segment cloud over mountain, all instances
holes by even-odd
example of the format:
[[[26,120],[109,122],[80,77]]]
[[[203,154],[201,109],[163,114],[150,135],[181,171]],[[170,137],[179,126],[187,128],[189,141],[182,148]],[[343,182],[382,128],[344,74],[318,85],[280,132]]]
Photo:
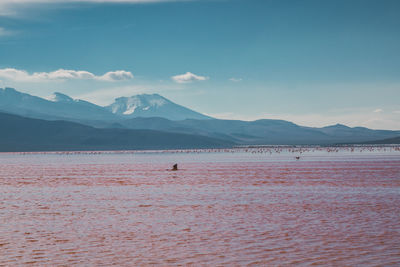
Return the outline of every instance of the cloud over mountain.
[[[3,69],[0,69],[0,78],[20,82],[43,82],[54,81],[77,80],[95,80],[112,82],[117,81],[133,79],[134,77],[132,73],[128,71],[121,70],[113,71],[108,72],[100,76],[98,76],[90,72],[81,70],[72,70],[60,69],[55,71],[49,72],[35,72],[31,74],[24,70],[20,70],[12,68],[7,68]]]
[[[204,81],[209,79],[209,77],[202,76],[196,75],[190,72],[187,72],[187,73],[179,75],[173,76],[170,78],[174,81],[178,83],[190,83],[196,81]]]

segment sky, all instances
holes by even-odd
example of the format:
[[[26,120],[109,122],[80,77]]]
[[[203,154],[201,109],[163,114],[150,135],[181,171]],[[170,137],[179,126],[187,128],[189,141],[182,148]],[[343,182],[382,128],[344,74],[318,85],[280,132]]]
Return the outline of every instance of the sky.
[[[47,97],[54,92],[60,92],[101,105],[111,104],[115,98],[143,93],[158,93],[177,103],[217,118],[249,120],[264,119],[285,119],[301,125],[319,127],[339,123],[351,126],[400,130],[400,4],[399,0],[259,0],[85,0],[0,0],[0,87],[10,87],[36,96]]]

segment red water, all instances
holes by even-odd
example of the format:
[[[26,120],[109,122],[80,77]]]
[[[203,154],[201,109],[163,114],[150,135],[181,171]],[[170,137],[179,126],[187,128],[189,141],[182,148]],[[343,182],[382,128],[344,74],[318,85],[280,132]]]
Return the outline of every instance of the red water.
[[[155,153],[131,154],[127,153],[95,154],[0,154],[0,265],[12,266],[26,264],[41,265],[93,265],[97,266],[178,265],[240,266],[245,265],[263,266],[307,265],[354,266],[400,266],[400,151],[357,154],[334,152],[324,153],[310,152],[303,154],[300,160],[294,160],[294,153],[258,153],[249,152],[191,153]],[[180,171],[167,171],[175,162],[179,162]]]

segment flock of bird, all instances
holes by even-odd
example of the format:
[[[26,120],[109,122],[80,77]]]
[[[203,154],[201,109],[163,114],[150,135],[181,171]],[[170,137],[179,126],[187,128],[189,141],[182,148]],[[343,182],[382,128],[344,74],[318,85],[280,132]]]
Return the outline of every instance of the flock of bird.
[[[355,152],[359,153],[366,152],[400,152],[400,145],[387,145],[383,146],[365,145],[361,145],[357,146],[258,146],[240,147],[221,149],[187,149],[165,150],[134,150],[112,151],[65,151],[43,152],[13,152],[11,153],[24,154],[50,154],[65,155],[88,154],[92,155],[103,154],[168,154],[186,153],[188,154],[203,153],[240,153],[263,154],[276,154],[287,153],[298,154],[294,157],[300,160],[300,156],[304,153],[326,152],[330,153],[347,152]]]

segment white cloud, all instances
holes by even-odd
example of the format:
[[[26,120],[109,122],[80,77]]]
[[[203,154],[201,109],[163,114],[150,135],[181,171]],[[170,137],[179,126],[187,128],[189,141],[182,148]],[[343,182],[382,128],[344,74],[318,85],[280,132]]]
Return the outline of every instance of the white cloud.
[[[131,72],[121,70],[108,72],[103,75],[99,76],[87,71],[78,70],[69,70],[61,69],[51,72],[35,72],[31,74],[24,70],[20,70],[12,68],[7,68],[3,69],[0,69],[0,78],[18,82],[43,82],[54,81],[77,80],[93,80],[106,81],[110,82],[117,81],[133,79],[134,77]]]
[[[102,76],[98,78],[99,80],[112,81],[117,81],[133,79],[134,77],[132,73],[126,71],[120,70],[116,71],[112,71],[108,72]]]
[[[242,78],[230,78],[229,80],[233,82],[241,82],[242,80]]]
[[[0,16],[9,16],[16,15],[16,10],[19,8],[23,8],[28,5],[31,6],[35,4],[60,4],[65,3],[63,4],[74,3],[99,3],[97,4],[104,3],[139,4],[156,3],[175,2],[196,1],[194,0],[0,0]]]
[[[209,77],[201,76],[196,75],[190,72],[187,72],[187,73],[179,75],[173,76],[170,78],[174,81],[178,83],[190,83],[196,81],[204,81],[209,79]]]
[[[377,108],[379,109],[376,109],[372,112],[376,113],[380,113],[383,112],[383,109]]]

